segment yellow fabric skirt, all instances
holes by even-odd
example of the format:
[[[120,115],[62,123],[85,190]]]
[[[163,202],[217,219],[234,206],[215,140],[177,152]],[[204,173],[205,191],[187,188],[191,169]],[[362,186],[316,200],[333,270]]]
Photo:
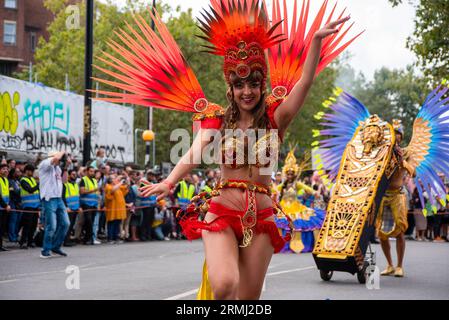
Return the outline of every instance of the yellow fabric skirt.
[[[197,296],[197,300],[214,300],[213,292],[212,291],[208,278],[208,274],[206,261],[205,261],[203,266],[202,281],[200,288],[199,288]]]
[[[314,210],[307,207],[298,201],[288,201],[282,200],[280,203],[283,212],[293,221],[299,219],[305,220],[306,221],[310,220],[310,217],[315,215]]]
[[[402,190],[393,191],[387,190],[387,191],[381,202],[376,222],[379,238],[383,240],[388,240],[389,237],[396,237],[405,232],[408,228],[407,215],[407,205],[406,203],[407,199],[405,194],[400,191]]]

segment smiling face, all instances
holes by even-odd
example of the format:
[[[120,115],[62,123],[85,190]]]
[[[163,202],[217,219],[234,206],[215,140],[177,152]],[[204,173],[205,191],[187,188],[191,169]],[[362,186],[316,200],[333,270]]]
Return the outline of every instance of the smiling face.
[[[256,71],[251,74],[248,78],[242,79],[234,75],[231,76],[232,86],[234,101],[241,110],[249,112],[254,110],[259,103],[261,99],[262,93],[262,83],[263,77],[260,72]]]

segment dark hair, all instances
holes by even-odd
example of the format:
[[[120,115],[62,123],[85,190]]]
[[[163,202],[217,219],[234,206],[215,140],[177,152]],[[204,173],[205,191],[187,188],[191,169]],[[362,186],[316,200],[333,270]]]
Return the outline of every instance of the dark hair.
[[[9,165],[7,164],[0,164],[0,169],[1,169],[5,167],[9,168]]]
[[[230,87],[228,88],[227,95],[228,102],[230,103],[225,113],[223,125],[222,129],[234,129],[235,126],[240,117],[240,113],[236,102],[235,104],[233,87],[237,84],[241,82],[248,82],[252,83],[256,82],[260,82],[261,98],[259,102],[253,111],[254,119],[253,124],[250,128],[257,129],[267,129],[269,124],[269,120],[266,111],[266,107],[264,87],[264,80],[262,72],[257,70],[252,72],[248,78],[244,79],[240,78],[234,73],[230,73]]]
[[[31,164],[27,164],[24,168],[25,173],[27,171],[33,171],[33,172],[35,171],[35,167]]]
[[[88,170],[92,169],[97,170],[96,168],[90,165],[90,166],[87,167],[87,171]]]
[[[74,172],[77,173],[77,170],[73,169],[72,169],[68,171],[69,176],[70,175]]]
[[[8,175],[8,179],[14,179],[15,171],[16,173],[16,168],[11,168]]]

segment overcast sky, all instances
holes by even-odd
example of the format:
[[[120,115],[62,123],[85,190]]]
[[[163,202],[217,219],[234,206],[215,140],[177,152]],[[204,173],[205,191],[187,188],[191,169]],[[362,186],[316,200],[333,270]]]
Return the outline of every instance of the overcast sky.
[[[361,71],[366,75],[368,79],[372,78],[374,71],[384,66],[391,68],[402,68],[415,61],[414,55],[405,47],[407,37],[413,33],[415,11],[413,7],[407,3],[393,9],[387,0],[339,0],[337,8],[342,9],[346,7],[352,18],[357,23],[354,27],[354,31],[359,31],[366,30],[362,37],[352,44],[349,49],[353,56],[349,63],[357,70]],[[196,0],[192,1],[178,0],[162,0],[174,7],[180,5],[182,9],[193,8],[194,15],[198,18],[201,9],[207,7],[210,2],[209,0]],[[312,16],[316,13],[318,7],[322,2],[322,0],[311,0],[312,6]],[[127,0],[111,0],[122,6]],[[140,0],[140,2],[151,4],[153,0]],[[293,6],[293,0],[287,0],[291,7]],[[270,10],[271,0],[266,0]],[[336,0],[329,0],[332,5],[336,3]]]

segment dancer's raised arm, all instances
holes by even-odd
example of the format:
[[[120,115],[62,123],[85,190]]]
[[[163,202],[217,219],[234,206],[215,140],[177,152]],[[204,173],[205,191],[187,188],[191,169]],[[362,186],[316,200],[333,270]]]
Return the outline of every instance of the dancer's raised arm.
[[[274,115],[276,123],[277,123],[281,134],[286,130],[303,105],[310,89],[313,83],[320,58],[322,43],[323,39],[335,33],[339,32],[338,26],[349,20],[349,15],[348,17],[332,22],[327,25],[315,33],[312,42],[304,67],[304,70],[301,79],[296,84],[289,95],[283,103],[276,111]]]
[[[201,159],[203,149],[210,143],[209,135],[205,129],[201,129],[198,133],[187,153],[183,156],[170,174],[162,183],[156,184],[149,184],[140,188],[143,197],[147,197],[151,195],[158,195],[157,201],[161,200],[169,195],[170,190],[173,189],[177,182],[184,177],[194,169],[199,166]]]

